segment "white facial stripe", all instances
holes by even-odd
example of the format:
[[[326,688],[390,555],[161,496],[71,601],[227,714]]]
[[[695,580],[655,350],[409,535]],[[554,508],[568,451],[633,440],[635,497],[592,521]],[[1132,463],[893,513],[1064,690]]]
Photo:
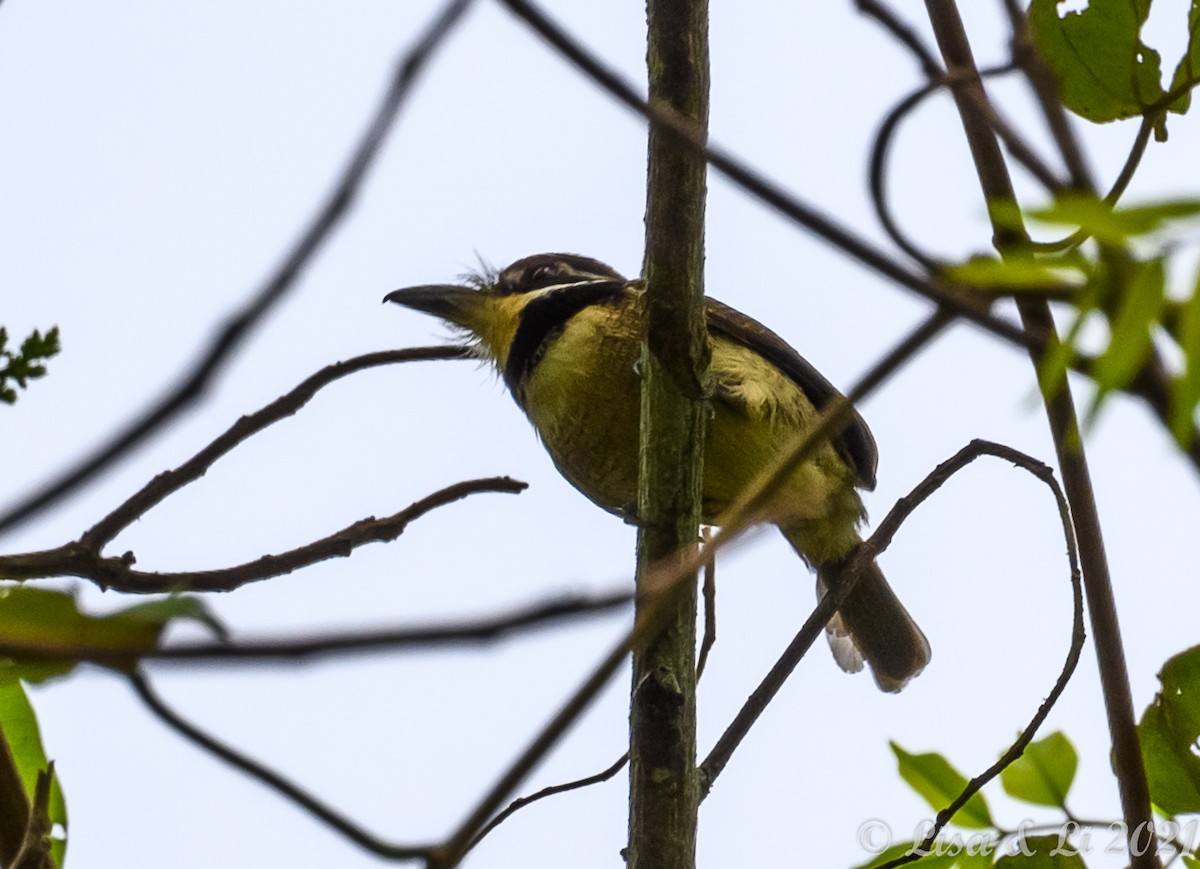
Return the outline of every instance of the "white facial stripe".
[[[607,282],[609,279],[601,279],[593,277],[588,277],[553,285],[525,292],[520,295],[531,301],[535,299],[567,288],[586,285],[593,283],[600,283]]]

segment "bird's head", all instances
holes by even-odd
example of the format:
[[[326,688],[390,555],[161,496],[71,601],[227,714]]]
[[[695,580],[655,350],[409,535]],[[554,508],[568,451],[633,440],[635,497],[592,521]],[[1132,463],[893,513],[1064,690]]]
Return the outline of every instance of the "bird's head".
[[[384,299],[437,317],[468,335],[480,354],[494,361],[502,371],[523,313],[530,304],[563,288],[595,283],[624,283],[626,279],[611,267],[595,259],[573,254],[549,253],[529,256],[517,261],[500,271],[468,276],[462,284],[442,284],[415,286],[390,292]]]

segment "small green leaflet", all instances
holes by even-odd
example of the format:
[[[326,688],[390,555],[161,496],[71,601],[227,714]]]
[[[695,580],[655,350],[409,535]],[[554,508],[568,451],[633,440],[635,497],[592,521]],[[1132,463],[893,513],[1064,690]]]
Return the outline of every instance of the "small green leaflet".
[[[1069,739],[1061,732],[1055,732],[1028,745],[1021,757],[1002,770],[1000,777],[1003,788],[1012,797],[1034,804],[1058,807],[1065,807],[1065,800],[1077,770],[1078,756]]]
[[[1006,292],[1017,292],[1038,291],[1069,297],[1084,284],[1087,275],[1079,267],[1078,261],[1054,260],[1038,260],[1027,258],[1005,260],[990,256],[975,256],[963,263],[949,267],[946,271],[949,277],[960,284]]]
[[[1168,200],[1127,207],[1114,207],[1100,198],[1075,194],[1062,194],[1047,206],[1031,209],[1024,213],[1031,219],[1047,224],[1077,226],[1091,237],[1103,242],[1121,245],[1133,238],[1147,235],[1166,228],[1169,224],[1200,215],[1200,199],[1184,199]]]
[[[995,864],[996,869],[1083,869],[1086,865],[1077,851],[1061,841],[1058,836],[1030,836],[1017,846],[1019,852],[1001,857]]]
[[[1132,274],[1111,324],[1111,334],[1108,346],[1096,361],[1091,373],[1098,388],[1087,414],[1087,422],[1093,422],[1103,400],[1110,392],[1127,387],[1142,367],[1152,348],[1152,327],[1158,323],[1164,307],[1165,297],[1165,263],[1160,257],[1141,263],[1131,263]]]
[[[1176,339],[1184,358],[1184,369],[1175,379],[1171,396],[1170,419],[1172,434],[1183,449],[1190,447],[1197,405],[1200,404],[1200,269],[1198,269],[1194,283],[1191,297],[1182,303]]]
[[[951,765],[945,757],[938,753],[910,754],[893,741],[889,744],[898,761],[898,769],[901,776],[935,811],[940,812],[959,797],[968,784],[966,777]],[[953,822],[962,828],[985,829],[994,827],[990,812],[982,793],[975,793],[953,817]]]

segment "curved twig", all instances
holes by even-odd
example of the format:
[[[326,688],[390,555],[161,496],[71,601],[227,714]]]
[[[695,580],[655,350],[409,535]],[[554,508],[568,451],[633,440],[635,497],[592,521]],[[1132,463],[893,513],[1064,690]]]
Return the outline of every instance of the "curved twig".
[[[952,84],[954,79],[939,70],[936,77],[911,93],[890,110],[877,131],[870,155],[868,174],[871,199],[881,226],[896,245],[931,273],[940,273],[941,262],[916,246],[900,228],[891,211],[887,196],[887,158],[894,135],[900,123],[929,96]],[[1051,189],[1060,189],[1062,184],[1006,122],[989,106],[989,112],[994,128],[1002,137],[1018,160]],[[980,76],[993,77],[1013,71],[1016,67],[1010,63],[980,71]]]
[[[265,284],[220,329],[199,360],[168,393],[84,459],[0,514],[0,533],[28,519],[65,497],[130,451],[200,398],[224,363],[291,288],[330,233],[349,210],[396,117],[432,54],[445,40],[472,0],[450,0],[416,43],[399,61],[386,93],[329,198]]]
[[[926,83],[912,92],[889,111],[876,133],[870,155],[868,172],[870,196],[878,221],[894,244],[932,273],[938,268],[937,260],[917,247],[902,230],[894,218],[887,198],[887,155],[895,132],[901,121],[919,106],[925,98],[940,90],[947,83],[940,78]]]
[[[299,806],[316,818],[366,850],[381,857],[394,860],[422,860],[430,865],[436,854],[436,846],[401,844],[386,841],[367,831],[350,819],[272,769],[223,743],[186,720],[168,706],[152,689],[144,674],[135,672],[129,675],[130,684],[139,698],[149,710],[165,724],[191,742],[228,764],[244,772]]]
[[[1042,480],[1052,491],[1057,505],[1068,554],[1073,600],[1073,623],[1071,641],[1067,656],[1053,687],[1017,739],[992,766],[971,780],[955,800],[939,812],[926,838],[909,854],[884,864],[879,869],[903,865],[917,860],[932,847],[941,831],[954,815],[984,786],[1020,757],[1050,713],[1077,667],[1085,640],[1082,579],[1079,563],[1078,545],[1067,499],[1049,467],[1027,455],[1007,446],[976,440],[934,471],[940,479],[926,478],[931,488],[911,505],[903,498],[904,513],[894,519],[890,514],[864,548],[863,558],[874,546],[875,537],[880,537],[880,545],[886,545],[900,524],[918,503],[930,494],[955,472],[981,455],[990,455],[1010,461]]]
[[[946,74],[938,60],[919,38],[913,29],[899,19],[897,15],[877,0],[855,0],[855,4],[862,13],[877,20],[902,44],[906,46],[915,57],[927,79],[934,80],[945,80]],[[988,107],[996,132],[1014,157],[1047,188],[1054,189],[1062,185],[1056,175],[1041,159],[1026,140],[999,114]],[[984,74],[1008,70],[1012,65],[1006,65]]]
[[[1143,157],[1153,131],[1163,112],[1144,115],[1130,151],[1112,187],[1102,200],[1111,208],[1115,207],[1131,181]],[[1057,241],[1043,242],[1031,242],[1030,249],[1036,253],[1063,253],[1077,248],[1090,238],[1090,233],[1082,228]]]
[[[939,466],[908,495],[900,499],[869,539],[859,546],[842,573],[846,581],[836,583],[819,603],[793,640],[727,728],[701,765],[702,793],[706,794],[754,723],[820,634],[840,603],[853,587],[853,580],[866,562],[877,557],[890,543],[898,529],[917,506],[929,497],[955,473],[982,455],[991,455],[1014,462],[1046,483],[1055,495],[1067,542],[1074,599],[1074,619],[1071,648],[1055,686],[1022,734],[1000,762],[972,781],[963,795],[938,815],[937,831],[979,788],[1020,755],[1058,698],[1078,663],[1084,638],[1081,582],[1074,533],[1065,499],[1049,468],[1031,457],[1005,446],[976,440]]]

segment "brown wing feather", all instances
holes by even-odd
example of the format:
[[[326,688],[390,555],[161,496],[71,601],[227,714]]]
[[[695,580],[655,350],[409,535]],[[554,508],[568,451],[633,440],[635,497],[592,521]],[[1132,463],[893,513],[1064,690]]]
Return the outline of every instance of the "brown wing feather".
[[[707,298],[706,303],[709,331],[743,346],[759,354],[772,363],[801,389],[818,410],[826,406],[832,399],[840,394],[819,372],[780,337],[752,318],[712,298]],[[852,418],[834,444],[840,455],[850,463],[862,488],[869,490],[874,489],[876,482],[877,451],[874,439],[865,421],[854,411]]]

